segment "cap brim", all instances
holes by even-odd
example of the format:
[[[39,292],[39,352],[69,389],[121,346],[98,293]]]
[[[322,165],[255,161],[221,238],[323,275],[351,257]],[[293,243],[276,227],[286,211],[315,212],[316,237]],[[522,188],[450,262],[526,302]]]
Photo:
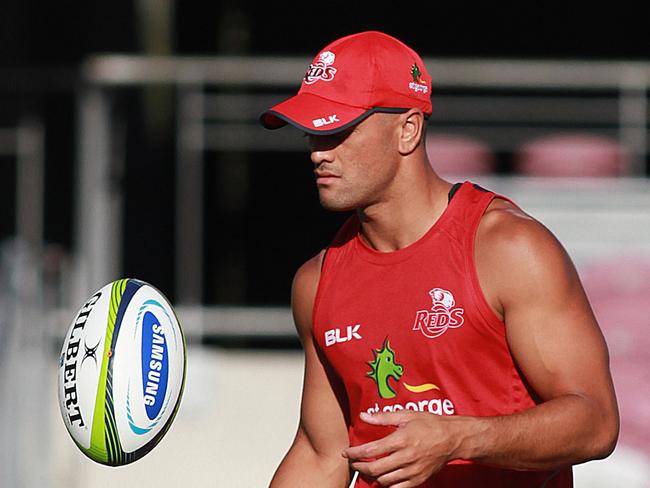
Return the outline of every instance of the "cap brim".
[[[373,109],[354,107],[329,100],[310,93],[300,93],[264,112],[260,117],[261,124],[268,129],[276,129],[290,124],[307,133],[321,135],[333,134],[344,130],[360,122],[375,111]]]

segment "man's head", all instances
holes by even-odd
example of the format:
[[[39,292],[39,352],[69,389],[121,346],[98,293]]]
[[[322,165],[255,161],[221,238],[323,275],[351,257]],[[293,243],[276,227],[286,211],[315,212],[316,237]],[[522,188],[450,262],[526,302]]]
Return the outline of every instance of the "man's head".
[[[404,186],[399,183],[413,176],[412,170],[419,164],[406,164],[405,160],[411,157],[421,145],[424,122],[422,111],[416,108],[403,113],[374,113],[358,123],[342,131],[327,135],[308,134],[310,150],[321,204],[329,210],[342,211],[366,208],[402,196]]]
[[[305,132],[310,138],[311,158],[314,164],[321,203],[330,210],[346,210],[369,206],[385,196],[395,179],[400,166],[399,161],[420,147],[425,124],[424,118],[431,114],[431,80],[421,59],[414,51],[400,41],[383,33],[371,31],[344,37],[326,46],[316,57],[307,70],[298,94],[264,112],[260,119],[265,128],[276,129],[289,123]]]
[[[329,135],[346,129],[359,123],[374,112],[403,113],[412,108],[419,108],[425,116],[431,115],[431,79],[422,60],[418,54],[399,40],[381,32],[369,31],[344,37],[329,44],[318,53],[305,74],[298,94],[264,112],[261,116],[261,122],[267,129],[276,129],[289,123],[309,134]]]

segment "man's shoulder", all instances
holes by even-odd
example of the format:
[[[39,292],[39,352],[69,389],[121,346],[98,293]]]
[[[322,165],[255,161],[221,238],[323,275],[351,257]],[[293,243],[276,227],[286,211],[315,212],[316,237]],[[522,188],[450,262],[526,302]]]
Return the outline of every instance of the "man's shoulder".
[[[572,265],[564,247],[552,232],[542,223],[509,201],[497,198],[489,206],[480,222],[476,237],[475,248],[476,254],[481,256],[483,262],[497,270],[501,270],[504,275],[514,278],[521,272],[540,278],[550,271],[554,272],[562,270]]]
[[[513,203],[502,198],[495,198],[487,208],[479,224],[477,235],[477,246],[492,248],[506,252],[527,252],[539,248],[554,247],[560,244],[548,228]]]
[[[490,292],[494,303],[500,303],[499,309],[513,297],[522,300],[527,296],[545,292],[550,287],[565,289],[575,281],[575,272],[570,258],[562,245],[549,229],[509,201],[497,198],[488,208],[479,225],[475,243],[475,257],[479,273]]]
[[[320,253],[308,260],[300,266],[295,275],[293,280],[291,298],[291,302],[294,319],[299,334],[303,340],[308,336],[312,326],[311,320],[314,302],[320,278],[320,272],[323,258],[326,250],[322,250]]]
[[[304,282],[311,282],[319,279],[323,261],[327,250],[323,248],[320,252],[303,263],[297,270],[294,277],[294,286],[299,285],[304,285]]]

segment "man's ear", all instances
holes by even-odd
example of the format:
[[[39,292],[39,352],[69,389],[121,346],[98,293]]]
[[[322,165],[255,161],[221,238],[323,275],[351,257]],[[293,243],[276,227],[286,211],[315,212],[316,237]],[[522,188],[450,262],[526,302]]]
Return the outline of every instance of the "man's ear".
[[[399,152],[403,155],[407,155],[413,152],[419,145],[423,136],[425,120],[423,112],[417,108],[413,108],[401,115],[400,122]]]

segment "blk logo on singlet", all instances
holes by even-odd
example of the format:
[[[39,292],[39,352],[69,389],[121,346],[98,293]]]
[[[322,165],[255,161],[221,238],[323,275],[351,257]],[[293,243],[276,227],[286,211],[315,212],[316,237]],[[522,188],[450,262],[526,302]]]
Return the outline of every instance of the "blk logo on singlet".
[[[355,325],[349,325],[344,329],[337,328],[328,330],[324,332],[325,343],[326,347],[328,347],[340,343],[348,342],[354,339],[363,339],[359,332],[361,325],[360,323]]]
[[[429,291],[433,304],[430,310],[421,310],[416,312],[413,331],[421,331],[424,336],[431,339],[439,337],[450,329],[457,328],[463,325],[464,321],[464,309],[456,306],[455,299],[450,291],[439,288],[435,288]]]

